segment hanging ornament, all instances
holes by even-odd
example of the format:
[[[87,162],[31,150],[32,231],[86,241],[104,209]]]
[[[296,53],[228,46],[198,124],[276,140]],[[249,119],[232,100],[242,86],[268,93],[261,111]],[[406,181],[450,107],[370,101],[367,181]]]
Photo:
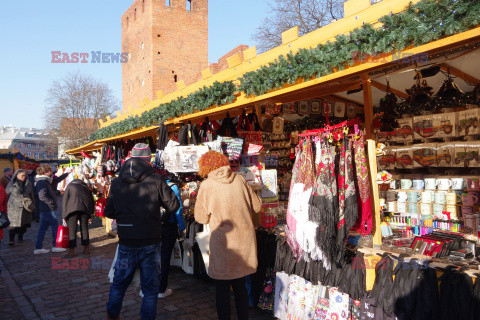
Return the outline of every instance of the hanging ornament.
[[[460,101],[464,94],[454,82],[448,68],[447,73],[447,78],[442,85],[435,97],[438,102],[435,107],[435,111],[440,111],[441,108],[452,108],[459,107],[462,101]]]
[[[411,107],[411,113],[418,114],[423,110],[430,111],[432,110],[432,106],[429,103],[431,100],[434,93],[433,88],[429,86],[420,73],[417,69],[414,79],[415,83],[410,89],[406,89],[408,96],[405,102]]]
[[[399,125],[396,119],[398,118],[397,107],[397,98],[395,94],[391,92],[389,80],[387,78],[387,83],[386,96],[380,100],[380,106],[379,111],[383,113],[383,114],[380,120],[381,124],[380,131],[385,132],[390,132],[395,130]]]

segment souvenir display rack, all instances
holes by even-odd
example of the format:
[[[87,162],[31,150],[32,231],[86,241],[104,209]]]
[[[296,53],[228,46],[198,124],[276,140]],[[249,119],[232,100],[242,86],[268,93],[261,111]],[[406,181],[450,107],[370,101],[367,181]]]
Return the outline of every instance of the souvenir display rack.
[[[402,265],[403,260],[390,252],[401,248],[400,243],[403,240],[410,243],[413,237],[404,237],[395,242],[386,237],[381,251],[382,233],[394,232],[385,226],[389,218],[381,211],[381,195],[387,190],[377,188],[377,180],[381,188],[385,188],[382,182],[392,180],[391,172],[377,172],[377,151],[382,152],[382,147],[377,148],[375,129],[377,124],[384,127],[385,138],[393,138],[396,121],[403,123],[400,129],[409,129],[404,127],[413,116],[412,123],[420,123],[419,132],[425,134],[429,129],[428,119],[414,118],[424,116],[418,113],[421,93],[432,94],[420,78],[414,79],[416,69],[425,76],[434,69],[424,70],[432,66],[476,86],[480,83],[475,74],[480,73],[473,61],[479,58],[480,29],[474,20],[459,32],[445,32],[439,26],[440,34],[425,42],[409,39],[403,47],[397,47],[394,40],[391,49],[377,55],[369,55],[332,69],[331,71],[312,74],[304,73],[303,79],[291,79],[284,83],[263,84],[262,70],[272,68],[289,60],[279,59],[273,63],[282,54],[287,55],[291,50],[294,54],[288,58],[297,57],[302,61],[301,54],[311,55],[303,49],[315,47],[330,40],[336,42],[335,46],[344,43],[343,51],[364,43],[358,40],[355,46],[351,42],[364,33],[367,27],[351,35],[348,32],[366,23],[377,23],[379,19],[401,19],[421,13],[439,14],[442,10],[437,10],[433,13],[426,9],[436,7],[429,0],[412,1],[419,6],[407,8],[409,0],[382,0],[379,4],[371,5],[369,0],[350,0],[345,3],[345,19],[301,37],[298,36],[298,29],[289,30],[282,35],[283,45],[257,57],[254,47],[244,53],[243,59],[239,56],[229,60],[229,69],[213,75],[207,70],[203,74],[204,80],[187,87],[180,83],[179,90],[163,97],[146,106],[100,123],[103,129],[217,82],[236,81],[239,76],[244,76],[242,79],[254,79],[253,89],[247,95],[244,90],[249,83],[244,81],[233,97],[227,92],[229,102],[221,100],[220,105],[205,108],[203,104],[197,111],[193,108],[187,114],[177,114],[163,123],[172,135],[184,127],[239,117],[239,122],[242,123],[241,117],[255,112],[261,120],[262,131],[272,132],[266,134],[254,129],[255,134],[249,134],[250,129],[242,127],[240,136],[247,147],[242,150],[251,150],[243,158],[239,148],[240,140],[234,138],[219,141],[217,138],[206,141],[210,147],[227,152],[235,168],[252,168],[244,173],[250,175],[254,187],[259,173],[251,167],[260,167],[266,172],[265,181],[275,181],[273,173],[267,169],[278,168],[275,156],[286,157],[286,152],[274,155],[273,152],[288,150],[287,135],[275,147],[276,139],[271,137],[273,130],[283,124],[284,132],[290,132],[290,147],[298,146],[300,138],[296,132],[313,130],[336,124],[335,112],[346,110],[343,117],[337,117],[338,122],[353,118],[360,113],[365,126],[365,163],[367,164],[370,185],[373,228],[371,237],[373,247],[362,249],[365,255],[358,251],[358,244],[369,242],[355,234],[348,237],[353,244],[344,246],[345,259],[331,267],[323,265],[323,261],[298,259],[300,255],[289,235],[290,229],[285,230],[279,226],[272,225],[284,223],[282,212],[287,211],[287,225],[288,225],[288,207],[272,212],[271,207],[265,208],[268,214],[257,217],[257,242],[260,257],[258,272],[250,279],[259,293],[257,301],[263,309],[275,312],[282,319],[295,317],[303,319],[307,317],[294,307],[300,303],[285,304],[278,310],[282,296],[274,296],[281,291],[288,293],[284,298],[293,297],[295,292],[308,292],[308,295],[297,296],[321,313],[319,317],[330,315],[341,307],[340,313],[336,314],[337,318],[352,316],[355,312],[355,306],[361,305],[373,314],[375,310],[392,315],[392,305],[382,299],[390,295],[380,289],[383,287],[393,290],[422,278],[416,273],[420,268],[409,268],[408,270],[416,270],[406,274],[406,268],[397,268],[398,272],[393,280],[393,265]],[[447,260],[448,263],[438,267],[447,275],[441,278],[440,296],[450,302],[452,311],[461,303],[455,303],[455,296],[447,295],[460,288],[447,287],[459,279],[471,281],[463,277],[466,273],[446,265],[466,263],[461,254],[468,256],[467,247],[458,250],[458,241],[454,236],[443,244],[454,253],[456,261]],[[155,121],[164,117],[153,117],[145,127],[111,137],[100,139],[79,148],[67,151],[71,154],[90,153],[99,149],[103,143],[155,136],[158,128]],[[281,209],[281,197],[291,191],[288,172],[277,174],[277,189],[273,184],[257,186],[267,201],[275,209],[276,201]],[[418,108],[412,115],[404,118],[389,106],[393,99],[385,99],[383,110],[379,112],[383,115],[377,119],[375,116],[378,110],[373,110],[386,93],[393,93],[400,98],[414,97],[402,105],[403,108],[413,104]],[[464,130],[469,136],[475,128],[475,122],[458,114],[458,127],[453,127],[453,120],[438,118],[439,126],[432,122],[435,133],[449,134],[450,125],[453,132]],[[424,143],[435,143],[435,159],[442,167],[427,170],[439,170],[441,174],[444,163],[448,163],[449,147],[437,140],[419,141],[420,149],[426,149]],[[415,174],[422,170],[432,153],[420,151],[415,154],[420,161],[413,168],[402,168],[396,173]],[[421,227],[419,232],[424,241],[413,246],[410,252],[403,250],[412,257],[425,261],[433,257],[413,253],[413,250],[429,249],[430,234],[422,234]],[[383,39],[385,44],[392,39],[404,39],[403,35],[410,37],[412,30],[420,30],[414,26],[420,20],[414,18],[409,32],[398,30],[397,37]],[[445,79],[440,74],[426,79],[439,92]],[[296,153],[291,151],[282,165],[289,168]],[[372,269],[387,263],[392,273],[378,273],[382,268]],[[466,151],[460,151],[458,157],[463,161],[473,156]],[[455,82],[463,91],[471,91],[471,85]],[[469,0],[454,1],[454,6],[469,6]],[[445,99],[436,99],[428,108],[437,108]],[[433,275],[429,271],[421,271],[423,275],[432,280]],[[460,170],[459,175],[469,169],[450,167],[448,169]],[[423,180],[417,177],[399,177],[398,179]],[[356,281],[345,282],[340,279],[358,279],[358,286],[355,286]],[[381,254],[385,259],[380,262],[374,259]],[[427,304],[415,304],[416,311]],[[436,4],[444,6],[449,0],[443,0]],[[410,165],[409,159],[398,157],[404,160],[403,164]],[[472,2],[470,9],[476,10],[476,2]],[[317,66],[325,67],[323,61],[317,61]],[[376,31],[388,33],[388,30],[375,28]],[[392,283],[394,288],[379,284]],[[275,115],[270,123],[268,113]],[[296,121],[299,114],[308,115]],[[355,115],[349,114],[349,110],[356,110]],[[395,170],[397,151],[393,160]],[[468,275],[475,276],[475,272],[468,271]],[[270,290],[273,286],[284,290]],[[468,98],[459,102],[466,105]],[[308,70],[308,64],[299,64]],[[219,134],[221,137],[228,137],[230,134]],[[342,289],[336,291],[329,290],[334,287]],[[452,114],[460,110],[447,110]],[[341,300],[342,307],[334,303]],[[357,13],[357,8],[367,8]],[[276,215],[276,222],[269,218]],[[416,219],[428,224],[428,220]],[[272,269],[278,272],[274,278]],[[392,296],[401,298],[398,292]],[[327,47],[321,46],[319,50],[322,51]],[[185,164],[195,166],[191,161]],[[191,155],[190,160],[199,155]],[[406,15],[396,14],[405,11]],[[405,136],[405,130],[399,132]],[[365,296],[359,296],[373,290]],[[405,223],[395,220],[397,224]],[[467,266],[472,270],[473,264]],[[265,74],[271,74],[270,69]]]

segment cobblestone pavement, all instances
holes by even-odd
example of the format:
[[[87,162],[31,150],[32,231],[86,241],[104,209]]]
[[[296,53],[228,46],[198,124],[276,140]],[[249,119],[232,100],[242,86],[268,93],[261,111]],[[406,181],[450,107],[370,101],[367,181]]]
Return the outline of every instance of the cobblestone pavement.
[[[68,260],[62,259],[63,253],[33,254],[34,245],[39,223],[34,223],[25,236],[25,242],[10,249],[7,239],[2,240],[0,251],[0,320],[43,319],[106,319],[106,306],[110,284],[107,276],[116,248],[117,240],[107,236],[98,220],[92,224],[90,232],[92,250],[90,258],[80,254],[74,259]],[[171,267],[169,286],[173,289],[174,294],[158,302],[158,319],[216,319],[214,284],[186,274],[180,269]],[[130,286],[126,293],[120,319],[140,319],[139,312],[142,299],[138,296],[139,288]],[[274,319],[259,310],[251,309],[251,319]],[[44,248],[51,249],[51,234],[49,229],[44,241]],[[234,302],[232,302],[232,313],[234,313]],[[81,251],[81,246],[76,250]],[[235,315],[231,318],[236,319]]]

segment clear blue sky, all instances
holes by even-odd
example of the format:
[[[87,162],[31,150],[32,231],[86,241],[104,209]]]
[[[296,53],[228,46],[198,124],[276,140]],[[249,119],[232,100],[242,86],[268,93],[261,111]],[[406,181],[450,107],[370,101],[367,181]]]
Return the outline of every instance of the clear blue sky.
[[[113,52],[121,52],[121,32],[120,17],[134,0],[92,0],[76,1],[54,0],[43,1],[33,0],[3,1],[0,12],[0,125],[8,125],[43,128],[42,117],[46,92],[52,80],[60,78],[69,72],[79,70],[100,79],[109,84],[118,100],[121,101],[121,64],[51,64],[51,51],[74,52],[88,52],[92,51]],[[209,61],[213,62],[239,44],[255,45],[250,37],[267,13],[266,0],[229,1],[225,0],[209,0]]]

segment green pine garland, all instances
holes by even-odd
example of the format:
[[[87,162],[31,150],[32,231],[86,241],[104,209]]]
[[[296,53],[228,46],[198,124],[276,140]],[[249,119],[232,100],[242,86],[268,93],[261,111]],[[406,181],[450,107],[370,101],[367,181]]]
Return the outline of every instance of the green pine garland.
[[[315,49],[301,49],[295,54],[290,53],[285,56],[281,56],[273,62],[254,71],[249,72],[240,77],[241,84],[239,90],[244,92],[249,96],[258,96],[266,93],[271,90],[281,89],[285,84],[294,84],[299,78],[308,79],[315,77],[319,78],[331,73],[336,69],[341,70],[356,63],[354,57],[360,53],[360,57],[383,54],[403,50],[410,46],[419,46],[457,33],[466,31],[480,25],[480,0],[440,0],[436,1],[424,0],[414,5],[410,4],[406,10],[400,13],[387,15],[378,20],[383,26],[376,30],[371,24],[366,24],[353,30],[348,34],[342,34],[335,37],[336,41],[318,45]]]
[[[189,95],[185,98],[181,97],[168,103],[163,104],[150,110],[144,112],[139,116],[131,116],[124,120],[114,123],[110,126],[99,129],[91,136],[91,141],[101,139],[123,134],[142,127],[147,127],[166,120],[186,114],[190,114],[195,112],[204,110],[214,105],[221,105],[231,103],[235,98],[236,87],[232,81],[228,81],[222,83],[216,82],[210,87],[205,86],[201,89]]]
[[[310,49],[301,49],[297,52],[280,56],[274,61],[254,71],[246,73],[239,78],[241,84],[238,91],[244,92],[249,96],[259,96],[271,90],[281,89],[285,84],[293,84],[299,79],[319,78],[338,70],[342,70],[355,63],[354,57],[373,56],[402,50],[411,46],[419,46],[449,36],[472,29],[480,25],[480,0],[424,0],[414,5],[410,4],[406,10],[400,13],[387,15],[379,19],[382,26],[376,29],[369,23],[353,30],[348,34],[337,35],[334,42],[329,42]],[[216,82],[210,87],[204,87],[198,91],[189,95],[159,106],[140,115],[126,119],[99,130],[92,135],[92,140],[111,137],[167,120],[171,118],[203,110],[215,105],[220,105],[232,102],[235,98],[234,94],[236,90],[235,85],[230,81],[220,83]]]

